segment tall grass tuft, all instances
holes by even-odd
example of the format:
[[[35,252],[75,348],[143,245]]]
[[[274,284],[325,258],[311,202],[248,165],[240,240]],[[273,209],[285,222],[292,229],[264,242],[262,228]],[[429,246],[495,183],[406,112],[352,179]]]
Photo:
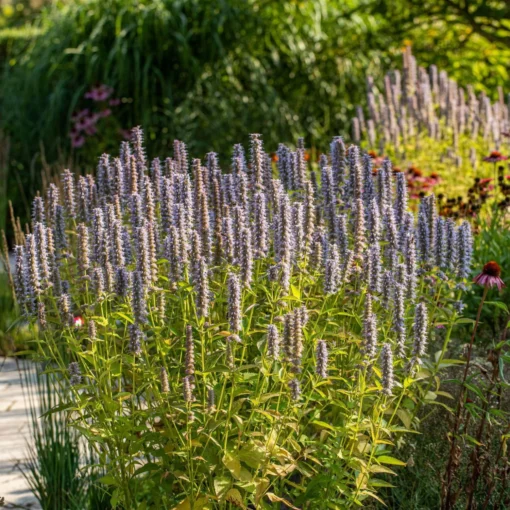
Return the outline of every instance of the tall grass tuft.
[[[22,467],[22,473],[43,510],[97,510],[111,508],[107,492],[97,484],[98,475],[95,468],[94,455],[85,453],[90,449],[80,441],[80,433],[66,424],[64,415],[57,411],[59,402],[55,376],[43,370],[40,365],[34,365],[32,369],[23,370],[23,378],[24,393],[29,403],[30,423],[30,438],[28,459]]]

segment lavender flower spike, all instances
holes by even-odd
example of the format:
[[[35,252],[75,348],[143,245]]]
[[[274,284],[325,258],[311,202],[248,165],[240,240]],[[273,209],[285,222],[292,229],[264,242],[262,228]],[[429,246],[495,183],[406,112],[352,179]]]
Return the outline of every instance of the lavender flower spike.
[[[241,288],[238,276],[234,273],[230,273],[228,277],[227,288],[228,286],[228,309],[227,313],[231,332],[238,333],[242,328],[241,305]]]
[[[326,342],[323,340],[319,340],[317,344],[316,351],[316,372],[319,377],[323,378],[327,378],[328,374],[327,368],[328,362],[328,350]]]
[[[268,356],[275,359],[279,357],[280,343],[280,339],[278,331],[275,325],[269,324],[267,328],[267,348]]]
[[[70,378],[70,382],[71,386],[75,386],[80,384],[82,381],[81,371],[78,363],[76,362],[71,362],[68,367],[68,371]]]
[[[392,396],[392,390],[394,385],[393,362],[393,356],[390,343],[385,343],[381,349],[380,366],[381,364],[383,394],[388,396]]]

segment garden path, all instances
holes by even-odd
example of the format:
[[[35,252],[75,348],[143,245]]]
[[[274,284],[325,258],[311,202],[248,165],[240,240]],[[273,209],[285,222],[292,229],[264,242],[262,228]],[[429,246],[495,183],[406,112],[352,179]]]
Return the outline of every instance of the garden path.
[[[0,358],[0,500],[5,497],[5,508],[14,509],[14,508],[35,510],[40,508],[19,468],[27,454],[27,442],[29,438],[30,426],[28,402],[23,392],[21,379],[25,376],[27,370],[32,370],[30,364],[21,360],[17,363],[14,358]]]

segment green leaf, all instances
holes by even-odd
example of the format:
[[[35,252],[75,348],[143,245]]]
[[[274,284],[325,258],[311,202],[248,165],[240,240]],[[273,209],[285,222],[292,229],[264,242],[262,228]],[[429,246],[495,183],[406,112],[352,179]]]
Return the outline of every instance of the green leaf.
[[[485,305],[488,305],[495,306],[505,311],[507,314],[510,313],[508,308],[506,304],[500,301],[485,301]]]
[[[227,452],[222,460],[224,465],[225,465],[236,479],[242,481],[251,481],[252,477],[249,471],[241,466],[241,463],[239,457],[239,453],[235,454],[231,452]]]
[[[472,319],[466,318],[460,318],[456,320],[455,324],[473,324],[476,322]]]
[[[469,441],[477,446],[483,446],[482,443],[481,443],[473,437],[467,434],[463,434],[463,437]]]
[[[254,469],[258,469],[265,461],[267,456],[264,447],[251,442],[244,445],[240,451],[239,456],[240,460],[246,464],[250,467]]]
[[[105,475],[98,480],[101,484],[113,486],[118,485],[117,481],[116,480],[113,476],[109,475]]]
[[[401,408],[397,410],[397,414],[406,428],[411,428],[411,415],[405,410]]]
[[[406,466],[406,463],[402,461],[387,455],[383,455],[379,457],[377,457],[377,461],[383,464],[395,465],[400,466]]]
[[[247,508],[244,504],[241,494],[238,489],[232,488],[227,492],[226,497],[226,501],[230,502],[231,503],[235,506],[243,509],[243,510]]]
[[[231,479],[224,477],[218,477],[214,479],[214,487],[216,495],[219,499],[220,501],[224,501],[227,492],[231,485]]]
[[[292,505],[290,502],[283,498],[276,495],[276,494],[268,492],[266,495],[271,502],[273,503],[280,502],[278,503],[283,503],[289,508],[293,510],[300,510],[300,509]]]
[[[481,390],[476,386],[472,384],[466,383],[464,383],[464,386],[477,395],[481,400],[485,402],[486,400]]]
[[[222,458],[223,463],[236,478],[239,478],[241,471],[241,465],[240,460],[231,453],[227,452],[223,458],[223,460]]]
[[[335,427],[325,422],[318,420],[313,420],[311,423],[327,429],[334,431],[336,431]]]
[[[113,316],[114,318],[118,316],[119,318],[123,319],[130,324],[133,324],[134,322],[133,318],[129,317],[129,316],[122,312],[117,312],[112,314],[112,318]]]

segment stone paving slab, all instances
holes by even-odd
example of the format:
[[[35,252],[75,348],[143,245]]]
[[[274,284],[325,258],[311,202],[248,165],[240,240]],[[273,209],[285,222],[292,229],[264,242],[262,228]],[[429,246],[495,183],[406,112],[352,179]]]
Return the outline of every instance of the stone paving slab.
[[[32,366],[28,362],[21,360],[17,361],[12,358],[0,358],[0,498],[5,498],[5,507],[12,509],[16,508],[36,510],[40,509],[38,502],[30,490],[27,482],[21,473],[20,468],[26,458],[28,450],[28,443],[30,436],[30,426],[28,402],[23,392],[22,381],[26,375],[27,370],[34,374]]]

